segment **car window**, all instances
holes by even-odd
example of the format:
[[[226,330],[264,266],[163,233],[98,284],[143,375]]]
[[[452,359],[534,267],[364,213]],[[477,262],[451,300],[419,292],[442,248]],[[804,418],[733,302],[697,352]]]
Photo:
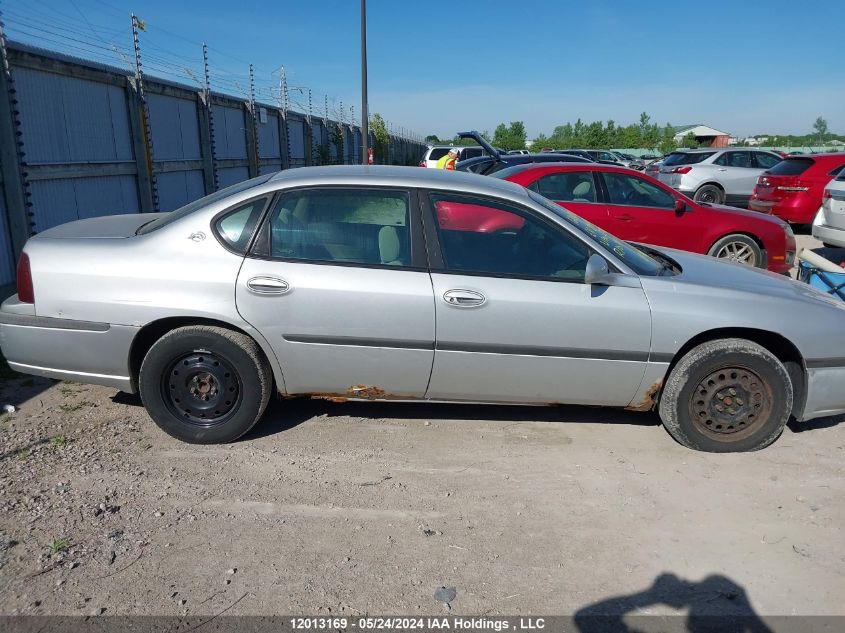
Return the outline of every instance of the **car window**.
[[[781,161],[781,158],[773,155],[761,152],[752,153],[758,168],[769,169],[773,167]]]
[[[604,172],[603,176],[606,184],[610,203],[615,204],[633,206],[652,207],[668,209],[674,209],[675,200],[673,196],[657,186],[639,177],[613,172]]]
[[[769,175],[789,176],[802,174],[816,162],[811,158],[805,157],[788,157],[777,164],[768,171]]]
[[[217,219],[214,226],[217,236],[230,248],[239,253],[245,253],[257,225],[260,219],[261,213],[267,203],[267,197],[262,197],[240,206]]]
[[[586,202],[596,202],[596,188],[592,174],[588,172],[564,172],[550,174],[539,179],[532,184],[531,189],[552,200],[559,201]]]
[[[829,172],[828,173],[829,176],[835,176],[839,175],[839,180],[845,173],[845,164],[841,164],[836,167]]]
[[[716,152],[673,152],[662,161],[665,166],[690,165],[700,163],[712,156]]]
[[[839,174],[836,179],[838,181],[845,181],[845,166],[842,166],[844,167],[840,170]]]
[[[432,148],[428,156],[428,160],[435,161],[439,159],[447,154],[450,148],[441,148]]]
[[[437,230],[446,269],[452,271],[546,279],[583,281],[587,259],[592,252],[586,244],[564,231],[518,207],[477,197],[437,193],[429,196],[436,215]]]
[[[476,148],[472,147],[470,148],[466,148],[462,151],[461,160],[465,160],[467,159],[482,156],[483,152],[482,148]]]
[[[389,190],[344,188],[325,188],[293,192],[283,195],[270,216],[270,256],[277,258],[329,262],[357,263],[369,265],[410,266],[409,209],[408,192]]]
[[[726,152],[717,158],[714,163],[721,166],[732,167],[748,168],[752,167],[750,153],[748,152],[734,151],[736,152]]]

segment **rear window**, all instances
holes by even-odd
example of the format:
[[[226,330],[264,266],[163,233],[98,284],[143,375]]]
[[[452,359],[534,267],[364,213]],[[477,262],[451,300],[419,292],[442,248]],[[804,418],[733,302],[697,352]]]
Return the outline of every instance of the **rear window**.
[[[664,160],[663,164],[667,166],[682,165],[690,165],[699,163],[714,155],[715,152],[698,152],[694,153],[680,152],[676,152],[671,154]]]
[[[828,175],[833,176],[837,176],[837,174],[840,174],[845,173],[845,164],[841,164],[833,169],[828,173]]]
[[[845,181],[845,167],[843,167],[836,179],[838,181]]]
[[[789,157],[777,164],[767,171],[768,175],[791,176],[800,175],[815,163],[814,159],[803,157],[799,158]]]
[[[449,152],[449,148],[432,148],[429,155],[427,160],[438,160]]]

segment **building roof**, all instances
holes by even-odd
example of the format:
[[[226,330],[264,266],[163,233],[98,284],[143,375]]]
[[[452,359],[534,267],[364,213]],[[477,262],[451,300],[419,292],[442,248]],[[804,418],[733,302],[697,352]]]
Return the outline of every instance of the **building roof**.
[[[730,136],[727,132],[720,131],[714,128],[701,124],[696,125],[680,127],[673,128],[675,129],[674,138],[677,139],[682,138],[690,133],[697,137]]]

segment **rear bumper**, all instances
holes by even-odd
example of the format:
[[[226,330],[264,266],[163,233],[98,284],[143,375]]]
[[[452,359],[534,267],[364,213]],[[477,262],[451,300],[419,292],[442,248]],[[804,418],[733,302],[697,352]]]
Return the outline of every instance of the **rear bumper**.
[[[134,392],[129,369],[129,353],[132,342],[140,328],[102,323],[36,316],[22,313],[22,305],[15,295],[5,301],[0,308],[0,346],[10,368],[18,372],[63,380],[73,380],[85,383],[105,385],[129,392]]]
[[[845,229],[842,229],[821,224],[816,224],[814,223],[812,227],[812,236],[816,239],[825,243],[840,247],[845,247]]]
[[[808,201],[805,196],[793,196],[791,199],[787,198],[779,200],[770,200],[760,199],[752,197],[749,201],[748,208],[752,210],[771,214],[787,222],[795,224],[808,224],[812,222],[819,208],[820,200]]]
[[[801,421],[811,420],[815,418],[836,415],[845,412],[845,391],[841,388],[845,381],[845,359],[838,359],[836,363],[841,363],[841,366],[835,366],[813,367],[813,361],[808,361],[807,377],[808,381],[807,397],[803,413],[797,418]]]

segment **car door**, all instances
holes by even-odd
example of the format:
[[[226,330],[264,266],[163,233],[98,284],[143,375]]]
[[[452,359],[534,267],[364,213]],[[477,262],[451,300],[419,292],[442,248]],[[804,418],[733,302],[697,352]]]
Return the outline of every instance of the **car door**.
[[[608,211],[599,199],[599,188],[593,173],[588,170],[575,170],[545,173],[529,184],[528,188],[551,200],[602,228],[608,229]]]
[[[679,213],[675,211],[676,196],[669,188],[637,175],[614,171],[605,171],[597,174],[606,192],[606,208],[609,220],[606,230],[624,240],[652,244],[693,251],[702,252],[701,242],[705,227],[700,226],[703,218],[691,208]]]
[[[726,151],[713,161],[716,168],[717,179],[724,189],[726,196],[726,202],[733,203],[747,203],[758,177],[763,171],[754,165],[750,151]]]
[[[316,187],[281,192],[267,216],[250,255],[245,259],[235,287],[238,312],[269,341],[282,367],[287,394],[319,393],[355,397],[423,397],[427,386],[433,359],[435,318],[431,282],[427,269],[415,193],[400,188]]]
[[[435,359],[427,397],[433,399],[498,402],[566,403],[625,406],[631,401],[644,373],[651,335],[650,310],[641,287],[594,287],[584,283],[585,264],[592,251],[587,242],[537,211],[508,202],[485,197],[431,192],[423,196],[429,210],[425,215],[437,324]],[[475,217],[475,222],[454,223],[455,209],[464,217]]]

